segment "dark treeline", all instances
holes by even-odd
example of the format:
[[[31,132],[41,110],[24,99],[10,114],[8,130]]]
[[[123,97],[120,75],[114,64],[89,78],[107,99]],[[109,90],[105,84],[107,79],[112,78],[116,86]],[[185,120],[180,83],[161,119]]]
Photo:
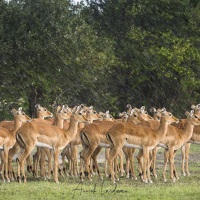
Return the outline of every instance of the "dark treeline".
[[[81,103],[94,106],[97,111],[104,111],[108,110],[116,116],[120,112],[125,110],[128,103],[138,107],[145,105],[147,109],[151,107],[165,107],[173,112],[178,117],[184,117],[184,110],[190,109],[191,104],[200,103],[200,7],[199,0],[118,0],[88,0],[86,5],[82,3],[74,5],[71,0],[0,0],[0,112],[0,120],[10,119],[9,106],[15,107],[22,106],[30,116],[34,116],[34,104],[39,103],[43,106],[49,107],[52,101],[60,103],[65,103],[71,106]]]

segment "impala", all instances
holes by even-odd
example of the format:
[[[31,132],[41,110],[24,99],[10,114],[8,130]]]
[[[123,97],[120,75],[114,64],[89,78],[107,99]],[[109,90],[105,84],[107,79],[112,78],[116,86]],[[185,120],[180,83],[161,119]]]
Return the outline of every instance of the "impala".
[[[189,140],[192,136],[194,126],[199,125],[200,125],[200,117],[199,119],[198,115],[194,114],[194,113],[193,109],[190,113],[188,112],[186,112],[187,118],[184,125],[184,129],[178,129],[177,127],[173,126],[169,126],[167,133],[164,138],[161,139],[158,145],[165,148],[164,157],[164,167],[163,174],[164,182],[166,182],[166,169],[168,160],[169,160],[170,168],[170,178],[171,178],[173,182],[175,182],[175,178],[179,179],[178,178],[175,167],[174,163],[174,159],[176,151],[182,147],[185,143],[189,141]]]
[[[49,180],[52,172],[52,156],[51,149],[50,149],[46,147],[37,147],[37,151],[33,158],[34,163],[34,167],[33,174],[34,176],[38,177],[38,168],[39,162],[40,160],[41,170],[41,175],[46,178],[45,175],[45,165],[46,155],[48,158],[48,178]],[[47,120],[35,121],[37,122],[49,124],[51,126],[56,126],[63,129],[64,120],[69,119],[69,117],[71,114],[67,106],[66,108],[64,104],[63,106],[57,105],[53,105],[54,109],[54,114],[55,116],[53,122],[51,122]]]
[[[101,123],[97,123],[87,124],[87,125],[81,132],[81,140],[83,147],[82,157],[85,163],[85,167],[86,175],[91,181],[91,177],[89,167],[89,163],[91,157],[94,161],[94,165],[100,177],[102,178],[97,161],[97,156],[103,147],[105,148],[109,148],[110,146],[107,141],[106,136],[107,131],[115,124],[121,123],[125,123],[123,122],[109,121],[102,121]],[[140,118],[139,120],[137,115],[135,110],[132,110],[129,117],[129,121],[135,121],[140,122]],[[81,172],[81,179],[83,179],[83,175]],[[117,155],[121,154],[120,150]],[[123,172],[123,168],[119,170]],[[129,123],[131,122],[126,122]]]
[[[81,107],[77,107],[76,109],[69,118],[70,118],[70,124],[68,129],[66,130],[60,128],[55,126],[50,126],[46,124],[42,123],[32,122],[25,124],[17,131],[17,135],[16,137],[18,144],[19,142],[20,147],[24,149],[24,151],[21,155],[17,160],[18,166],[18,182],[22,182],[21,181],[20,175],[22,174],[22,178],[24,182],[26,182],[26,178],[24,168],[24,163],[26,158],[31,152],[33,150],[35,146],[47,147],[53,150],[54,158],[54,181],[59,184],[58,177],[58,164],[59,166],[58,158],[60,151],[61,150],[74,138],[77,132],[79,122],[87,122],[87,119],[80,108]]]
[[[16,131],[21,127],[22,123],[26,122],[32,118],[29,117],[23,112],[21,106],[18,110],[12,109],[11,112],[14,116],[14,128],[13,130],[9,130],[5,128],[1,127],[0,130],[0,150],[4,151],[3,152],[3,158],[2,162],[3,166],[2,167],[2,171],[5,171],[5,176],[7,181],[10,182],[10,180],[8,176],[8,154],[9,150],[13,147],[16,141]],[[4,182],[5,181],[4,176],[4,172],[2,172],[2,177]]]
[[[144,174],[143,178],[145,183],[149,182],[151,183],[149,167],[149,151],[156,147],[160,140],[164,137],[167,132],[168,124],[175,122],[178,122],[178,119],[174,117],[171,113],[167,112],[165,108],[163,108],[161,118],[160,125],[158,129],[152,129],[151,127],[131,124],[126,124],[120,123],[113,126],[112,127],[112,128],[107,131],[107,139],[111,147],[109,158],[108,160],[111,177],[111,181],[115,182],[114,172],[113,169],[113,165],[112,167],[113,160],[123,147],[136,148],[142,149],[143,151],[143,174]]]
[[[73,140],[72,140],[68,146],[63,149],[62,154],[61,152],[62,157],[63,171],[66,172],[65,165],[65,156],[69,157],[68,158],[69,164],[70,166],[69,171],[72,176],[76,176],[79,172],[78,167],[78,147],[81,143],[80,134],[81,130],[85,127],[85,123],[79,123],[79,125],[77,133]],[[92,123],[94,121],[102,119],[100,115],[93,109],[93,106],[89,106],[91,107],[86,108],[86,117],[89,122],[90,123]]]
[[[189,170],[188,164],[189,162],[189,154],[190,146],[192,143],[197,144],[199,144],[200,140],[200,126],[195,126],[193,132],[193,134],[189,141],[182,147],[182,173],[185,177],[186,175],[188,176],[190,175]],[[196,105],[192,105],[191,107],[194,111],[196,115],[197,114],[200,118],[200,104]]]
[[[35,106],[37,110],[36,109],[37,117],[38,118],[30,119],[38,122],[42,122],[47,123],[49,124],[50,122],[44,120],[44,118],[48,117],[52,117],[53,115],[52,113],[48,111],[45,107],[42,107],[38,104],[35,105]],[[14,146],[9,150],[8,160],[9,172],[11,178],[15,177],[14,170],[13,172],[12,165],[12,159],[15,154],[20,150],[20,147],[17,142],[16,142]],[[32,170],[30,155],[27,158],[27,170],[30,171]]]

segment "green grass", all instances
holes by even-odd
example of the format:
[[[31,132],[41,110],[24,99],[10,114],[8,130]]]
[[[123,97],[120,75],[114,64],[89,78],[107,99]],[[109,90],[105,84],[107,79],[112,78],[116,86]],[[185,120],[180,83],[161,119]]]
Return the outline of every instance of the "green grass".
[[[200,146],[196,145],[192,145],[191,148],[190,164],[189,166],[191,175],[188,177],[183,177],[181,174],[181,159],[180,152],[177,153],[176,160],[176,166],[180,177],[181,178],[174,183],[172,183],[169,178],[169,169],[167,172],[168,183],[164,183],[162,179],[162,169],[163,151],[159,149],[158,156],[158,161],[159,165],[157,167],[158,178],[156,179],[152,178],[154,184],[146,184],[142,183],[139,179],[137,180],[126,179],[125,177],[121,177],[119,182],[115,185],[110,182],[108,178],[103,181],[97,177],[93,177],[93,181],[85,180],[82,184],[78,178],[66,177],[65,178],[59,177],[60,184],[53,183],[53,180],[49,181],[44,181],[40,178],[37,179],[33,178],[31,174],[27,174],[27,184],[22,183],[20,184],[15,182],[9,183],[3,183],[1,180],[0,187],[0,195],[1,199],[16,199],[14,200],[22,199],[26,199],[30,200],[35,199],[47,200],[54,199],[85,199],[90,200],[95,199],[113,199],[117,200],[126,199],[130,199],[139,200],[148,199],[161,200],[159,199],[173,200],[177,199],[177,200],[200,199]]]

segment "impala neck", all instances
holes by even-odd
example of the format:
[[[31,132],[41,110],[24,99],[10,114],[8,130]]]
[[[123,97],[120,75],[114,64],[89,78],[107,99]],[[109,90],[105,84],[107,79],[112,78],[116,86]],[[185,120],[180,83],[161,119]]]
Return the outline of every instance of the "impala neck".
[[[157,131],[157,133],[159,137],[160,141],[166,134],[168,129],[168,122],[166,121],[162,118],[161,117],[160,124],[160,125]]]
[[[53,125],[58,127],[62,129],[63,129],[64,125],[64,119],[58,118],[60,117],[55,117],[54,120]]]
[[[183,133],[184,138],[186,141],[190,139],[191,138],[193,133],[194,125],[192,124],[188,121],[185,122],[185,127]]]
[[[44,118],[41,113],[38,112],[37,114],[37,118],[45,120],[44,119]]]
[[[78,123],[80,122],[75,121],[74,115],[73,117],[72,115],[70,119],[69,128],[67,130],[67,136],[70,136],[71,138],[75,137],[76,134],[78,130]]]
[[[15,118],[14,121],[14,127],[13,132],[14,136],[15,134],[20,127],[22,126],[22,122],[19,120]]]
[[[156,114],[154,112],[153,118],[154,120],[159,121],[159,120]]]
[[[85,123],[78,123],[78,127],[79,129],[83,129],[85,127]]]

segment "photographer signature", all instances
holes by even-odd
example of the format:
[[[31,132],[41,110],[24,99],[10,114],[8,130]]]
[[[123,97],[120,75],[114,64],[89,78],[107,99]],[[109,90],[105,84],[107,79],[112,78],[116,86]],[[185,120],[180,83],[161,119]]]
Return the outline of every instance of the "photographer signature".
[[[75,192],[79,191],[80,193],[78,194],[87,193],[96,193],[98,192],[99,194],[99,191],[101,195],[103,195],[107,193],[114,193],[112,194],[121,193],[127,193],[128,191],[126,190],[118,189],[118,187],[116,183],[113,189],[105,189],[104,186],[105,188],[104,183],[106,181],[102,181],[101,185],[99,186],[96,184],[94,184],[93,188],[89,190],[84,188],[83,185],[83,184],[81,181],[74,190],[73,188],[73,192],[74,191],[72,199],[74,198],[75,194]]]

